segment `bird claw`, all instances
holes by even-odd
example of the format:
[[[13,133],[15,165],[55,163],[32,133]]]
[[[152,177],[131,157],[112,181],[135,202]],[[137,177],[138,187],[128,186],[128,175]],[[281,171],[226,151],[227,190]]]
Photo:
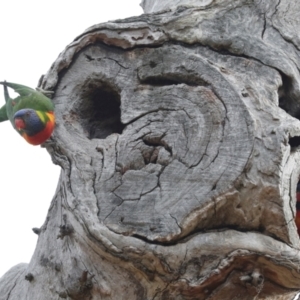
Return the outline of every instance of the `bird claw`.
[[[52,96],[54,93],[54,91],[47,90],[43,90],[42,88],[37,87],[36,90],[44,95],[48,97]]]
[[[42,148],[46,148],[48,146],[52,146],[56,144],[56,143],[51,136],[50,138],[43,143],[41,145]]]

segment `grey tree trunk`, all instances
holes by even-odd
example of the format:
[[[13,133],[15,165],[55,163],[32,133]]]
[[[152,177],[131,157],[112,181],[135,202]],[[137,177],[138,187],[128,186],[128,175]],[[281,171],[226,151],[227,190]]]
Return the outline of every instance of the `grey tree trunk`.
[[[185,299],[292,299],[300,287],[300,265],[299,240],[295,224],[296,188],[299,175],[300,105],[300,52],[299,23],[300,7],[297,0],[214,0],[164,0],[144,0],[142,4],[146,15],[93,26],[78,37],[61,53],[41,83],[41,88],[55,91],[53,99],[56,106],[57,126],[52,140],[45,145],[55,163],[61,166],[62,170],[56,194],[51,204],[45,224],[35,232],[39,234],[37,246],[30,263],[13,267],[0,279],[0,300],[28,299],[32,300],[51,299],[128,299],[132,300]]]

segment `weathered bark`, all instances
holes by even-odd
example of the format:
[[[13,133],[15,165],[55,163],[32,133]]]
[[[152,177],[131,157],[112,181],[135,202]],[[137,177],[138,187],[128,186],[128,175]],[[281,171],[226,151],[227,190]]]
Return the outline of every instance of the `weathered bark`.
[[[291,299],[300,287],[299,255],[299,240],[295,225],[295,194],[299,173],[298,135],[300,137],[299,106],[300,93],[299,58],[300,48],[298,15],[300,8],[296,1],[227,1],[174,1],[172,9],[166,10],[169,1],[151,1],[143,0],[144,11],[155,13],[93,26],[80,35],[58,58],[42,81],[41,88],[56,91],[53,100],[56,105],[57,127],[52,141],[45,145],[55,163],[62,167],[61,177],[45,223],[40,230],[37,247],[30,263],[12,268],[0,281],[0,299],[206,299]]]

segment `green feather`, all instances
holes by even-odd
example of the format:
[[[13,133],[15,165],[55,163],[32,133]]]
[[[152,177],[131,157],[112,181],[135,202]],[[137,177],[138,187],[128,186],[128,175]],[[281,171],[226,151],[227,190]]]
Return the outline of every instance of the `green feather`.
[[[11,83],[4,81],[5,82],[0,82],[2,85],[7,86],[11,88],[17,93],[21,96],[27,96],[31,94],[33,92],[35,92],[35,90],[29,87],[23,85],[12,83]]]
[[[8,119],[8,117],[6,111],[6,105],[5,105],[1,107],[0,110],[0,122],[7,121]]]
[[[29,108],[34,110],[39,111],[45,112],[54,111],[54,106],[51,100],[40,92],[33,89],[29,87],[23,85],[7,82],[0,82],[4,87],[4,95],[6,103],[0,110],[0,122],[5,121],[9,119],[14,127],[14,122],[13,117],[15,113],[21,109]],[[15,92],[20,95],[14,99],[10,98],[7,87],[12,88]]]

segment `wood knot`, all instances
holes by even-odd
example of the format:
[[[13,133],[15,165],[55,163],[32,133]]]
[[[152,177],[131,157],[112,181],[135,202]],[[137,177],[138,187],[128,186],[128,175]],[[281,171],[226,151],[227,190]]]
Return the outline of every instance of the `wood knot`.
[[[57,237],[57,239],[62,239],[66,236],[71,235],[74,231],[74,229],[72,225],[68,224],[63,224],[65,225],[60,225],[60,231]]]
[[[30,283],[34,278],[34,277],[32,273],[27,273],[25,276],[25,280],[29,281]]]
[[[70,277],[67,284],[67,293],[69,297],[75,300],[79,300],[90,299],[91,291],[93,287],[93,283],[92,280],[94,276],[94,275],[89,274],[88,270],[84,270],[79,278]]]
[[[244,275],[240,277],[240,279],[243,283],[247,285],[251,285],[255,287],[259,287],[263,285],[264,281],[264,277],[258,269],[254,269],[252,273],[250,274]]]
[[[41,233],[41,229],[39,228],[34,227],[36,228],[32,228],[32,230],[35,234],[39,235]]]
[[[57,238],[58,239],[62,239],[66,236],[67,236],[71,235],[74,231],[74,229],[72,225],[67,222],[67,215],[65,214],[64,213],[63,218],[64,224],[63,224],[59,226],[60,230],[58,235]]]

